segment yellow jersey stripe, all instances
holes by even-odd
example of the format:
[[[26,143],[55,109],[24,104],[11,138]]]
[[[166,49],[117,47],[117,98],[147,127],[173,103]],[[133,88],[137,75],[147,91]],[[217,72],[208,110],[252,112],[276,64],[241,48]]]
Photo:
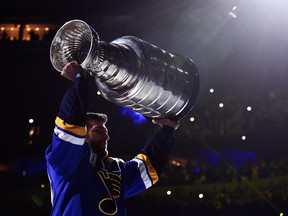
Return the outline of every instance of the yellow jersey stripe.
[[[84,136],[86,135],[86,131],[85,127],[81,126],[74,125],[66,123],[61,118],[57,117],[55,121],[55,123],[58,127],[63,129],[64,130],[72,133],[79,136]]]
[[[159,179],[158,175],[155,169],[151,163],[149,159],[146,155],[142,154],[139,154],[135,157],[138,159],[139,159],[145,163],[149,174],[152,180],[153,184],[155,184]]]

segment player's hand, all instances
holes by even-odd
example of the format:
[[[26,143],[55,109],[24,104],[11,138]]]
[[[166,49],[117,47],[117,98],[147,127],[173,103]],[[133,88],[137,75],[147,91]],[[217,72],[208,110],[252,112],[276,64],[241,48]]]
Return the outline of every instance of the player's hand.
[[[175,130],[180,126],[180,122],[178,121],[173,121],[170,119],[166,118],[164,119],[152,119],[152,122],[155,124],[157,124],[161,126],[162,128],[165,125],[170,126],[170,127],[175,129]]]
[[[71,61],[73,62],[70,62],[65,65],[62,70],[61,75],[70,80],[73,81],[78,73],[83,71],[83,68],[75,61]]]

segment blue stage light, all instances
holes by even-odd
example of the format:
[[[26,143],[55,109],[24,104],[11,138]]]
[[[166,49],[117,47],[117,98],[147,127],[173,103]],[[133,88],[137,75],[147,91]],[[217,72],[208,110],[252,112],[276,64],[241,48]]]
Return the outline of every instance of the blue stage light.
[[[143,115],[130,109],[129,109],[122,107],[121,109],[121,113],[124,117],[126,115],[128,116],[132,119],[135,124],[141,124],[146,122],[147,120]]]

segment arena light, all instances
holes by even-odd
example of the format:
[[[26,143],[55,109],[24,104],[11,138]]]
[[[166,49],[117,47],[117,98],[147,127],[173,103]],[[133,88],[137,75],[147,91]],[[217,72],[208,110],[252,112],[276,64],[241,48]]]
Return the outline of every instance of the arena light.
[[[229,10],[228,16],[229,14],[232,18],[236,19],[237,17],[236,11],[237,7],[238,6],[234,6],[230,12]]]

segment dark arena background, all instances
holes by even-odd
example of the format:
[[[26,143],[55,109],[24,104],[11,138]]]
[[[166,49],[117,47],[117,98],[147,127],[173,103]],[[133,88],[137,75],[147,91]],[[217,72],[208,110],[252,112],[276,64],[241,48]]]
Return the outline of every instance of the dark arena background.
[[[177,143],[173,150],[170,161],[156,186],[139,195],[127,200],[127,213],[131,216],[177,215],[182,216],[250,216],[254,215],[277,216],[288,215],[288,71],[288,2],[284,0],[150,0],[145,1],[131,0],[94,0],[30,1],[11,0],[1,2],[0,13],[1,123],[0,166],[0,216],[49,216],[51,208],[50,192],[45,163],[44,152],[51,140],[54,123],[60,101],[70,82],[63,78],[51,65],[49,53],[51,42],[57,30],[66,22],[73,19],[82,19],[97,31],[101,40],[109,42],[124,35],[133,35],[173,53],[178,53],[193,59],[198,69],[200,77],[200,90],[197,102],[193,108],[181,121],[181,127],[176,131]],[[127,160],[135,156],[156,128],[149,119],[111,103],[99,96],[96,87],[91,90],[91,107],[98,111],[106,112],[109,117],[108,127],[111,138],[109,142],[110,154]]]

